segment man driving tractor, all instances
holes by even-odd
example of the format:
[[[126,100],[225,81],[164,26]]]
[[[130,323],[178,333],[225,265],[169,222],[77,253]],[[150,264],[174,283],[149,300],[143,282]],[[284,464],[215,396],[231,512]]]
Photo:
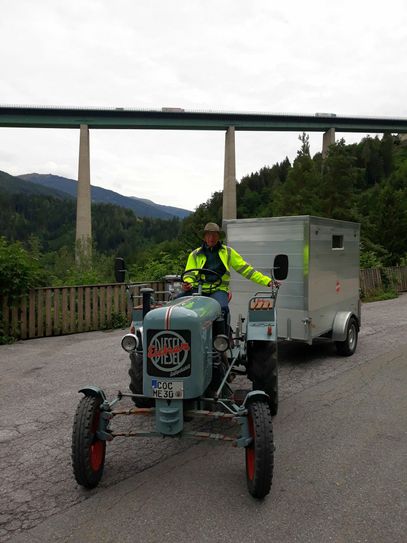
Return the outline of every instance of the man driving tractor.
[[[185,276],[182,286],[183,292],[179,296],[187,296],[198,290],[193,286],[195,277],[199,274],[199,269],[205,269],[203,275],[206,281],[202,287],[202,295],[208,296],[217,300],[221,307],[224,318],[229,311],[228,306],[228,298],[230,278],[230,269],[231,267],[245,278],[253,281],[257,284],[270,287],[272,283],[272,279],[256,270],[248,263],[232,248],[225,245],[220,239],[221,230],[219,226],[215,223],[210,222],[205,225],[202,245],[190,253],[186,264],[185,271],[192,270],[196,270]],[[222,281],[216,281],[220,275]],[[213,270],[213,274],[207,272]]]

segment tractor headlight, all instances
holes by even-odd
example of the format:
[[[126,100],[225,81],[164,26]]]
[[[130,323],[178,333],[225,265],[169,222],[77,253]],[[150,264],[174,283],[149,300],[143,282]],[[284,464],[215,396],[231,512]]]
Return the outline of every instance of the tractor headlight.
[[[121,344],[122,348],[127,352],[131,352],[137,349],[139,341],[136,335],[130,333],[125,335],[122,339]]]
[[[215,349],[219,352],[225,352],[229,347],[229,341],[227,336],[222,334],[216,336],[213,342],[213,345]]]

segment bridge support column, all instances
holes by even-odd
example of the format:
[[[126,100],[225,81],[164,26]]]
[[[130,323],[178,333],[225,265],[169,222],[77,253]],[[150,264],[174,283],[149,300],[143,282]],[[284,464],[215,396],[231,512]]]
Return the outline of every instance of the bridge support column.
[[[327,157],[329,145],[334,144],[335,142],[335,128],[329,128],[323,135],[322,155],[323,159]]]
[[[91,198],[90,175],[90,158],[89,135],[89,130],[88,125],[80,125],[79,163],[78,172],[77,199],[76,236],[76,245],[75,254],[77,263],[80,263],[84,258],[91,257],[92,245],[91,218]]]
[[[235,219],[237,214],[236,207],[236,172],[235,149],[235,131],[234,127],[229,127],[225,136],[225,150],[224,173],[223,204],[223,211],[222,216],[223,220],[230,219]]]

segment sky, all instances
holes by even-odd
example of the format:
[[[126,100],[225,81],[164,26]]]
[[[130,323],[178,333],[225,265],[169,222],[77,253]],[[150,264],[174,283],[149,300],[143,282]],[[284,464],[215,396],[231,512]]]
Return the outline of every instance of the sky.
[[[60,106],[144,108],[180,107],[187,110],[292,113],[312,114],[319,112],[354,115],[407,117],[407,4],[404,0],[360,0],[329,2],[322,0],[272,2],[268,0],[117,0],[111,2],[105,0],[0,0],[0,104]],[[127,195],[151,199],[157,203],[193,209],[223,187],[224,155],[224,131],[90,130],[91,183]],[[77,179],[79,139],[79,130],[0,128],[0,169],[14,175],[29,173],[49,173]],[[293,161],[299,148],[298,133],[237,132],[236,137],[236,179],[288,158]],[[322,149],[322,133],[310,133],[311,154]],[[349,143],[361,140],[362,134],[338,134]]]

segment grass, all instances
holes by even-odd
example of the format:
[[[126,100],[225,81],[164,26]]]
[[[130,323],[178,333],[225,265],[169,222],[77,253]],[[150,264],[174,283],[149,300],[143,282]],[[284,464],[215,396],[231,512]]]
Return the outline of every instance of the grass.
[[[362,296],[362,301],[365,303],[387,300],[397,298],[398,294],[396,290],[391,288],[389,289],[378,289],[369,293],[368,295],[364,296]]]

